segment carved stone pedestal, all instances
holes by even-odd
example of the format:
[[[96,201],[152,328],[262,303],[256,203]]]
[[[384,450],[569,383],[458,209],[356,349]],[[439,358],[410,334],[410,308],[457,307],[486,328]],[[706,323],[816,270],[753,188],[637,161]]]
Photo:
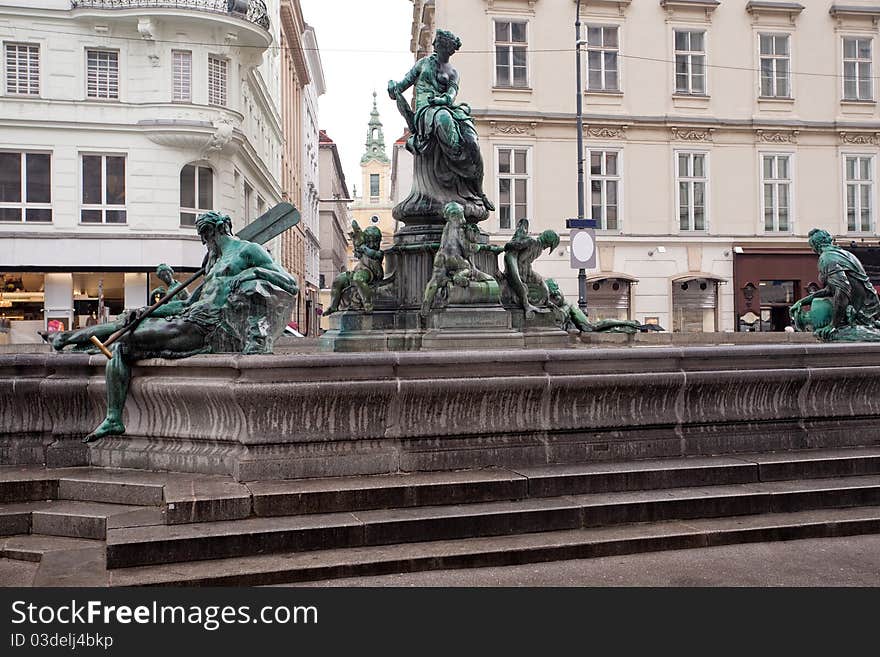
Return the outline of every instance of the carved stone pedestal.
[[[574,340],[567,331],[560,328],[552,312],[535,313],[533,317],[526,320],[524,310],[518,308],[510,310],[512,322],[512,327],[522,333],[524,337],[524,346],[528,348],[562,348],[570,346]]]
[[[499,305],[451,305],[445,308],[432,311],[426,319],[426,329],[421,341],[422,349],[474,349],[497,348],[521,348],[525,345],[522,333],[511,326],[511,313]]]

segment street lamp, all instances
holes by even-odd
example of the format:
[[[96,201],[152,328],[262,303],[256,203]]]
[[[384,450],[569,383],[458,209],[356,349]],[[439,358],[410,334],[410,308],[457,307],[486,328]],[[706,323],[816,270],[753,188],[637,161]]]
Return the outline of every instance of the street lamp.
[[[577,0],[575,25],[576,33],[576,55],[577,99],[576,104],[577,122],[578,172],[577,190],[578,200],[578,220],[585,220],[584,177],[583,114],[581,55],[581,29],[580,12],[581,0]],[[580,268],[578,275],[578,290],[579,294],[578,303],[579,308],[587,315],[586,280],[586,272],[585,268]]]

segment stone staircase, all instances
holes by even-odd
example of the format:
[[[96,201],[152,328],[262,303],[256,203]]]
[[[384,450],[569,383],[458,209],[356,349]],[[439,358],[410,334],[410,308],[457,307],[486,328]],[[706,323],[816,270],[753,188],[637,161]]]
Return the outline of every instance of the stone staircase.
[[[494,566],[754,542],[880,533],[880,448],[852,449],[539,467],[514,471],[502,469],[241,483],[222,477],[93,468],[0,468],[0,537],[0,557],[39,563],[34,585],[259,585],[440,569]]]

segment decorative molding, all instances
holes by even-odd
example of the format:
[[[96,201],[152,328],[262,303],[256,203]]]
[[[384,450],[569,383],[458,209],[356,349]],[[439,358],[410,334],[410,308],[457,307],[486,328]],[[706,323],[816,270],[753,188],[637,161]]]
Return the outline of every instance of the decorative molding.
[[[593,14],[614,15],[614,13],[621,17],[625,16],[626,11],[632,3],[632,0],[585,0],[581,2],[581,14]]]
[[[153,54],[149,54],[148,58],[152,67],[156,68],[160,67],[161,63],[159,55]]]
[[[503,8],[504,11],[518,13],[520,12],[534,15],[535,6],[538,0],[518,0],[523,4],[527,4],[529,9],[512,9],[508,7]],[[496,0],[486,0],[487,8],[487,12],[499,11],[502,9],[496,7]]]
[[[717,0],[660,0],[660,6],[666,11],[667,17],[667,21],[679,20],[688,17],[694,18],[699,17],[706,22],[710,22],[713,13],[721,3]]]
[[[141,17],[138,21],[137,29],[142,38],[146,40],[154,40],[155,38],[156,27],[152,19]]]
[[[537,122],[522,123],[512,122],[502,122],[490,121],[490,129],[493,134],[509,136],[535,136],[536,132]]]
[[[670,127],[670,132],[673,139],[681,141],[700,142],[713,142],[714,128],[690,128]]]
[[[760,143],[777,144],[796,144],[799,131],[797,130],[785,131],[768,131],[760,129],[756,131],[756,141]]]
[[[597,139],[625,139],[627,126],[623,125],[619,126],[596,125],[591,126],[584,124],[584,130],[588,136]]]
[[[842,145],[876,145],[880,144],[880,133],[856,133],[844,131],[840,131],[840,140]]]
[[[803,11],[805,7],[802,4],[795,2],[763,1],[753,0],[746,4],[746,10],[752,17],[753,23],[757,23],[763,18],[778,17],[783,18],[787,18],[791,25],[795,25],[798,17]]]
[[[853,22],[857,22],[864,19],[870,19],[874,28],[877,28],[880,17],[880,6],[857,6],[833,4],[828,12],[832,18],[836,20],[839,29],[852,25]]]

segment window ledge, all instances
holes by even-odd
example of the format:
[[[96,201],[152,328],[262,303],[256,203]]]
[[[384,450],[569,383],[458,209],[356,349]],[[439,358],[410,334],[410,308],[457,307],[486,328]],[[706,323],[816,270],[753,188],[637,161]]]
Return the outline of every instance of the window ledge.
[[[866,100],[856,99],[841,99],[841,105],[866,106],[876,106],[877,101],[873,99]]]
[[[794,103],[795,99],[794,97],[786,96],[787,97],[777,96],[758,96],[758,100],[761,102],[773,103],[788,104]]]
[[[707,94],[694,93],[678,92],[674,92],[672,95],[673,99],[699,99],[708,100],[712,97]]]
[[[513,92],[518,93],[529,94],[533,92],[532,87],[512,86],[493,86],[492,89],[493,92]]]
[[[622,91],[618,90],[592,90],[588,89],[584,91],[584,95],[590,95],[610,97],[621,97],[624,95]]]

